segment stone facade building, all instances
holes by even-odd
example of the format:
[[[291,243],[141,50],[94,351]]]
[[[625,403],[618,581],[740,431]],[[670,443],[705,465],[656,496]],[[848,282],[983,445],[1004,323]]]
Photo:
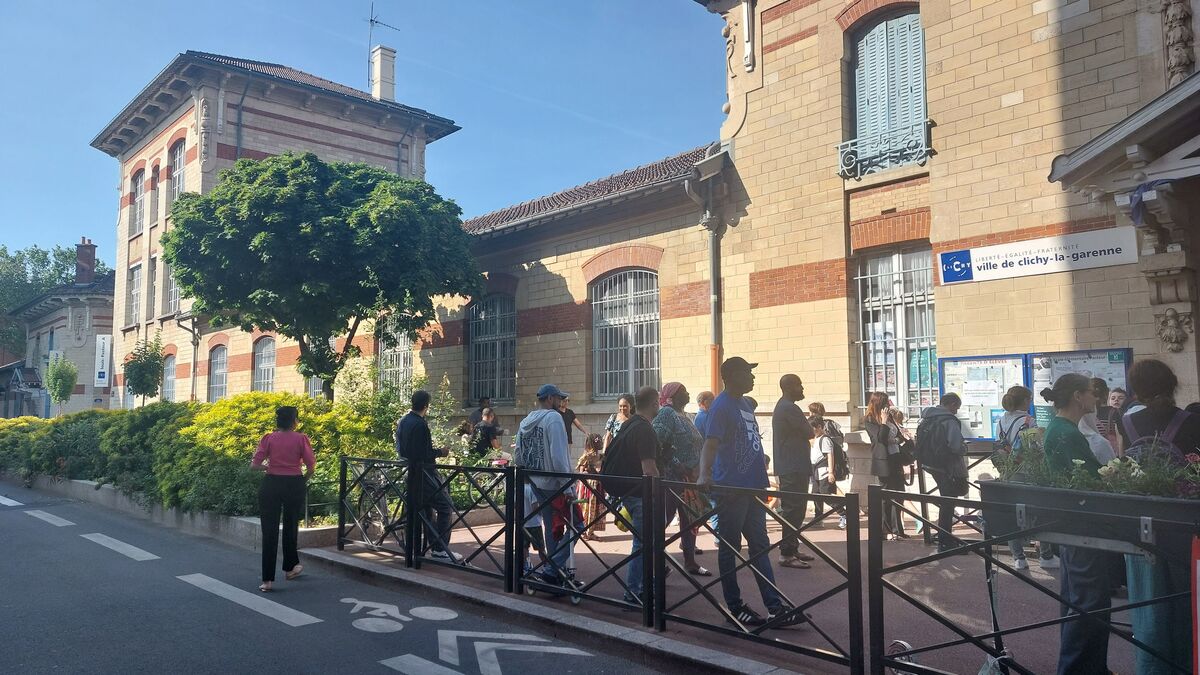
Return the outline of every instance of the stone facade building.
[[[9,314],[26,325],[27,344],[24,359],[0,369],[0,417],[14,417],[24,415],[46,417],[94,408],[107,409],[110,405],[112,373],[112,343],[114,284],[113,273],[96,276],[96,246],[85,238],[77,246],[76,270],[74,282],[53,289],[12,310]],[[74,364],[77,370],[77,382],[69,401],[60,406],[51,402],[43,383],[50,361],[60,357]]]
[[[215,400],[234,393],[252,390],[320,391],[320,381],[306,381],[294,367],[300,351],[294,342],[265,333],[213,328],[189,312],[190,301],[181,298],[168,267],[160,261],[159,237],[171,226],[170,207],[175,197],[184,192],[207,192],[216,184],[219,172],[241,158],[262,158],[291,150],[313,152],[325,160],[365,162],[411,177],[424,177],[426,145],[459,129],[452,121],[395,101],[394,50],[380,46],[372,50],[372,91],[366,93],[283,65],[191,51],[179,55],[122,110],[92,141],[92,146],[120,160],[121,191],[117,239],[114,356],[118,365],[141,339],[151,338],[160,330],[167,355],[162,396],[169,400]],[[115,381],[121,405],[135,405],[123,390],[119,368]],[[360,345],[367,354],[374,353],[372,341],[364,337]]]

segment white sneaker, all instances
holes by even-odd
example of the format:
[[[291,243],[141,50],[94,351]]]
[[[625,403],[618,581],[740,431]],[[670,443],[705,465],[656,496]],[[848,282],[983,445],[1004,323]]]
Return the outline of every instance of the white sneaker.
[[[463,556],[452,551],[444,550],[440,551],[435,551],[431,552],[430,557],[434,559],[447,560],[457,563],[463,561]]]
[[[1042,569],[1059,569],[1061,566],[1060,560],[1058,556],[1053,556],[1049,558],[1041,558],[1039,561]]]
[[[1026,558],[1019,558],[1014,561],[1014,566],[1016,570],[1021,571],[1028,570],[1029,566],[1028,562]]]
[[[841,515],[839,518],[838,527],[840,529],[846,529],[847,525],[847,519],[845,515]]]

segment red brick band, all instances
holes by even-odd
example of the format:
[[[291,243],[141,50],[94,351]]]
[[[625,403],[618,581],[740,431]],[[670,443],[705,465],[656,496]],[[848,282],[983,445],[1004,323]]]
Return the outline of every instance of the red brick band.
[[[750,276],[750,308],[758,308],[847,297],[849,293],[848,259],[836,259],[753,272]]]
[[[705,280],[671,286],[660,287],[660,318],[665,320],[710,314],[710,296],[709,281]]]
[[[772,43],[764,45],[763,50],[764,56],[787,46],[816,35],[818,31],[816,26],[806,28],[795,34],[781,39]]]
[[[605,274],[622,269],[633,267],[645,268],[657,272],[660,266],[664,250],[660,247],[644,244],[632,244],[608,249],[593,256],[585,262],[582,267],[585,281],[590,284]]]
[[[929,239],[931,218],[929,207],[920,207],[899,212],[866,218],[850,222],[850,241],[852,251],[856,252],[873,247],[904,242]]]
[[[899,9],[908,7],[915,8],[919,7],[918,3],[911,0],[855,0],[851,4],[844,8],[836,17],[837,22],[844,31],[849,29],[864,18],[881,10],[889,8]]]
[[[811,5],[816,4],[817,0],[788,0],[776,6],[763,11],[761,17],[761,24],[764,26],[769,23]]]
[[[218,143],[217,148],[217,158],[224,160],[234,161],[239,158],[237,148],[233,145]],[[260,160],[271,156],[270,153],[244,148],[241,149],[241,158]]]

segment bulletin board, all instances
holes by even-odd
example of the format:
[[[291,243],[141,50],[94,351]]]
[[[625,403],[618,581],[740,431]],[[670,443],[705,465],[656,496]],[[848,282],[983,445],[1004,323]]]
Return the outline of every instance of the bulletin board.
[[[1004,412],[1000,400],[1011,386],[1027,385],[1027,354],[1009,355],[966,357],[950,357],[938,359],[941,393],[951,391],[959,394],[964,402],[957,415],[961,421],[964,438],[976,440],[993,440],[995,423]]]
[[[1053,408],[1041,398],[1039,392],[1046,387],[1051,387],[1060,376],[1067,373],[1077,373],[1089,378],[1098,377],[1106,381],[1110,389],[1119,387],[1127,390],[1127,372],[1132,360],[1132,350],[1127,348],[1038,353],[1027,355],[1030,380],[1035,402],[1034,413],[1038,426],[1045,427],[1055,414]],[[1106,405],[1105,401],[1098,405]]]

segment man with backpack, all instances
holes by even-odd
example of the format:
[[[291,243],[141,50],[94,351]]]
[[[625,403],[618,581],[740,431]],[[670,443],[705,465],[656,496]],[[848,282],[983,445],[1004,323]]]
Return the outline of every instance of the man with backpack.
[[[632,547],[626,573],[625,602],[637,605],[644,604],[643,572],[644,558],[641,553],[644,544],[643,537],[646,511],[650,504],[645,504],[639,478],[646,476],[658,476],[657,460],[659,447],[658,438],[651,423],[659,410],[658,391],[652,387],[644,386],[635,395],[635,413],[622,426],[621,431],[610,444],[602,463],[603,484],[605,492],[615,498],[619,498],[631,521]],[[612,476],[628,477],[623,480]]]
[[[955,392],[942,395],[938,405],[928,408],[922,412],[916,438],[917,458],[923,468],[934,477],[940,495],[944,497],[962,497],[968,493],[969,487],[966,457],[966,445],[957,413],[962,403],[960,398]],[[944,552],[954,548],[957,540],[951,534],[954,521],[955,507],[939,507],[937,520],[938,534],[938,552]]]

